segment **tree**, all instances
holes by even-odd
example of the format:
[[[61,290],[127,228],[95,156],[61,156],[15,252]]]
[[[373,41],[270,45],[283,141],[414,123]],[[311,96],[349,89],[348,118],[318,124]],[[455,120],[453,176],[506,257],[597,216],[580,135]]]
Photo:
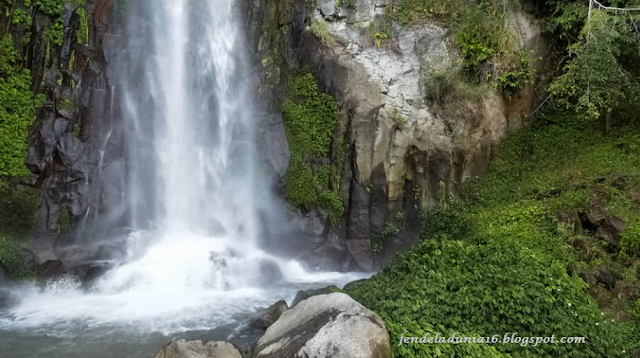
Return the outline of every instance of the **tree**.
[[[637,61],[628,61],[629,57],[638,58],[638,52],[629,50],[638,48],[638,38],[634,30],[634,25],[638,18],[627,11],[636,9],[625,9],[624,14],[619,14],[618,9],[601,7],[599,3],[592,0],[587,19],[579,36],[578,41],[569,46],[569,50],[571,58],[564,68],[564,73],[555,79],[549,89],[550,94],[568,109],[573,109],[583,118],[589,120],[597,120],[604,117],[604,129],[607,134],[611,131],[612,123],[612,113],[619,101],[623,99],[629,88],[637,85],[633,79],[635,70],[628,66],[636,66]],[[597,5],[598,9],[593,9],[593,4]]]

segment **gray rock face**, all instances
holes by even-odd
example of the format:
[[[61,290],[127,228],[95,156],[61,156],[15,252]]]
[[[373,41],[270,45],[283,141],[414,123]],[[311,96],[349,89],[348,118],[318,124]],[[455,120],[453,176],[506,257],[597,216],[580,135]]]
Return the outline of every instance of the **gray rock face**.
[[[486,172],[490,158],[495,155],[499,141],[507,132],[521,128],[525,116],[531,113],[536,95],[531,85],[508,101],[495,91],[489,90],[481,96],[459,100],[449,108],[433,99],[434,82],[443,71],[460,71],[460,56],[450,44],[450,35],[448,29],[432,24],[423,24],[405,28],[394,25],[391,38],[378,43],[367,29],[380,23],[380,16],[391,2],[385,0],[355,0],[352,5],[321,0],[311,7],[298,3],[284,10],[267,5],[262,13],[274,14],[283,32],[263,35],[256,47],[263,56],[264,78],[272,83],[279,73],[292,74],[302,68],[312,68],[321,88],[335,98],[339,107],[339,123],[334,140],[344,145],[343,173],[340,182],[341,195],[345,199],[346,227],[332,228],[326,226],[321,236],[337,235],[341,243],[337,245],[330,241],[318,239],[319,228],[309,220],[301,231],[312,238],[313,246],[306,257],[313,257],[315,253],[329,252],[342,258],[326,261],[312,262],[310,266],[333,265],[333,269],[372,271],[396,252],[408,247],[419,239],[419,211],[437,206],[442,197],[455,196],[461,183]],[[522,47],[538,54],[545,49],[538,24],[517,5],[508,7],[510,29],[518,38]],[[370,238],[382,230],[389,223],[401,229],[396,238],[378,254],[373,254]],[[333,41],[318,39],[309,25],[315,21],[323,22]],[[271,52],[265,42],[284,54]],[[337,254],[345,247],[346,253]]]
[[[99,221],[99,217],[116,209],[116,205],[108,200],[121,197],[122,192],[117,193],[105,183],[104,169],[121,156],[121,143],[114,139],[118,136],[116,110],[113,106],[115,93],[111,79],[107,75],[107,65],[116,50],[120,47],[122,37],[108,33],[120,31],[114,19],[120,5],[114,0],[87,0],[84,6],[92,33],[88,44],[79,43],[76,36],[80,26],[79,6],[66,6],[64,12],[64,36],[62,49],[47,52],[44,29],[47,20],[45,15],[38,13],[32,51],[35,55],[31,67],[35,84],[44,84],[35,90],[45,95],[45,104],[29,132],[26,165],[36,178],[36,185],[40,190],[40,205],[37,215],[38,237],[32,248],[40,263],[55,259],[51,251],[60,239],[75,243],[87,238],[86,233]],[[62,236],[58,229],[63,215],[68,215],[71,231]],[[54,67],[44,60],[50,56]],[[64,102],[71,103],[71,107],[60,105]],[[72,53],[76,60],[71,64]]]
[[[285,301],[282,300],[277,302],[262,312],[255,318],[250,322],[250,327],[256,329],[265,330],[275,322],[289,307]]]
[[[178,340],[170,343],[163,347],[153,358],[242,358],[240,351],[230,343],[220,341],[203,343],[201,340],[194,341]]]
[[[383,321],[374,313],[365,308],[347,295],[339,293],[315,296],[305,300],[289,310],[283,313],[279,320],[269,327],[262,338],[258,341],[255,351],[255,358],[331,357],[336,358],[387,358],[391,356],[390,349],[389,337]]]

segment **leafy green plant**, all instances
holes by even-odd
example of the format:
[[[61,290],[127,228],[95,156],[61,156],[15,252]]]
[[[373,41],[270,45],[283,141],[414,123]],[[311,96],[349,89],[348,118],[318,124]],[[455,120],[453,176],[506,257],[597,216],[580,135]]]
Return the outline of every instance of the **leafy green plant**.
[[[374,38],[376,45],[376,47],[380,48],[382,45],[383,41],[389,38],[389,36],[387,33],[383,32],[377,32],[374,34]]]
[[[285,194],[288,202],[296,207],[312,208],[318,205],[329,213],[329,218],[333,225],[338,225],[344,213],[344,205],[338,192],[339,186],[339,180],[331,180],[331,176],[340,175],[337,167],[332,168],[326,164],[320,165],[313,163],[325,161],[332,156],[331,148],[338,117],[337,103],[330,95],[320,92],[314,77],[310,73],[294,77],[289,86],[289,93],[283,103],[282,108],[286,132],[291,152],[291,163],[285,178]],[[334,161],[342,160],[339,150],[335,156]]]
[[[527,84],[532,84],[534,80],[534,70],[532,66],[533,59],[524,51],[518,51],[514,53],[509,61],[505,61],[504,68],[502,68],[499,74],[493,83],[494,88],[501,91],[508,98],[510,98]]]
[[[640,257],[640,218],[639,218],[629,224],[629,225],[621,235],[621,244],[623,252],[630,256]]]

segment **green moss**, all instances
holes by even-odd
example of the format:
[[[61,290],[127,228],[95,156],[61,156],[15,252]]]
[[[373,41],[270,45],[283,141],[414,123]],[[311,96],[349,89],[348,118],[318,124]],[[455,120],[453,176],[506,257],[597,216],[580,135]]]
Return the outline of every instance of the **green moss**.
[[[344,214],[344,204],[341,197],[337,191],[323,190],[319,196],[319,202],[320,206],[326,210],[329,214],[329,219],[334,227],[338,225]]]
[[[296,207],[304,206],[311,207],[316,206],[318,199],[313,183],[315,182],[313,172],[307,164],[298,157],[293,156],[287,173],[285,179],[285,183],[286,198],[289,203]]]

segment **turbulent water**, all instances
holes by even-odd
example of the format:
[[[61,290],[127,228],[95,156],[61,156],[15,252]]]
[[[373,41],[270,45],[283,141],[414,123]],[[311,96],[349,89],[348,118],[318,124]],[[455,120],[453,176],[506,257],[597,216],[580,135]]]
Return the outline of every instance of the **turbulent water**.
[[[272,207],[256,174],[255,121],[251,111],[252,98],[249,94],[240,18],[232,0],[145,0],[132,6],[127,33],[129,51],[122,69],[122,82],[116,86],[122,115],[127,125],[127,193],[131,229],[127,259],[88,288],[70,279],[51,283],[44,288],[26,284],[14,289],[19,303],[0,314],[0,356],[10,358],[35,357],[149,357],[170,337],[196,337],[200,339],[237,339],[242,323],[257,310],[283,298],[291,300],[298,289],[332,283],[344,283],[358,277],[333,273],[309,274],[297,263],[272,256],[260,250],[261,233],[258,210]]]

